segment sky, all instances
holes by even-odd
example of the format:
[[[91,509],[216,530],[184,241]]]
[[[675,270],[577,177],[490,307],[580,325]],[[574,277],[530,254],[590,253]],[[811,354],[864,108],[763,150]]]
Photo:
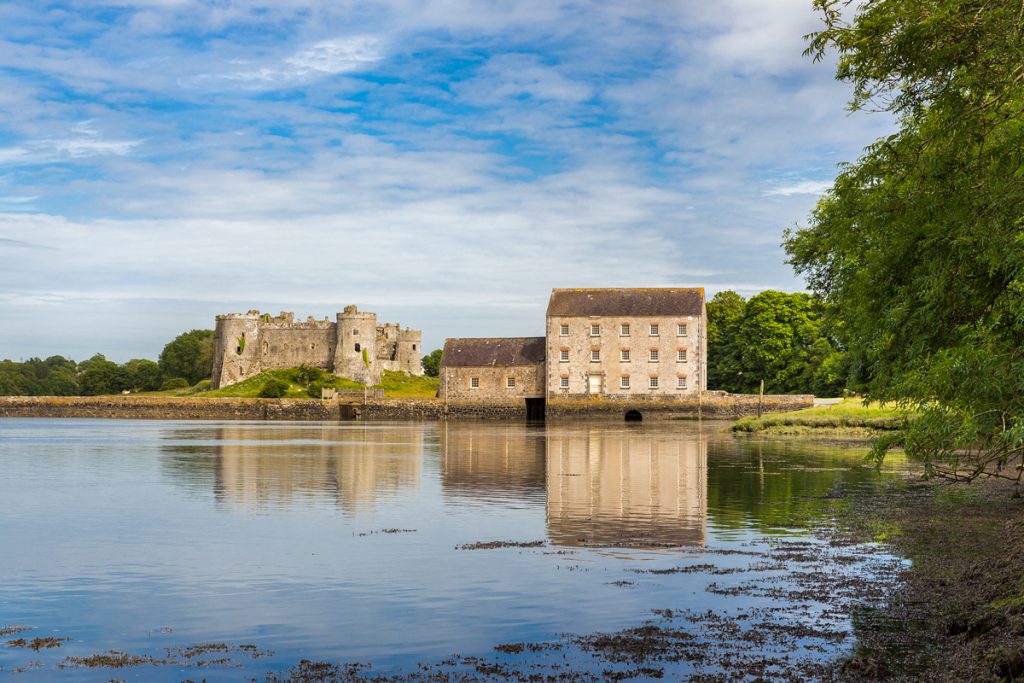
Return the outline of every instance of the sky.
[[[348,303],[423,332],[425,349],[439,347],[447,336],[543,336],[546,301],[552,287],[692,286],[751,295],[766,289],[803,290],[780,245],[784,229],[801,225],[843,162],[854,161],[869,142],[893,129],[886,116],[847,112],[850,88],[834,80],[834,63],[802,56],[808,34],[821,24],[806,0],[75,0],[13,0],[0,7],[0,360],[61,355],[81,361],[99,351],[115,361],[157,356],[166,342],[186,330],[213,327],[215,314],[255,309],[331,318]]]

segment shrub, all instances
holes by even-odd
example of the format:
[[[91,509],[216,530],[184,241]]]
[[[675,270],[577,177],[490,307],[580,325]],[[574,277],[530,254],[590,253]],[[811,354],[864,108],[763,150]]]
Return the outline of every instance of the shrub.
[[[259,397],[264,398],[280,398],[286,395],[289,388],[289,384],[282,380],[273,378],[264,383],[259,393]]]
[[[298,384],[306,385],[323,379],[324,371],[318,368],[302,365],[289,371],[288,375],[291,380]]]
[[[309,383],[307,390],[308,395],[312,398],[321,398],[322,392],[324,386],[321,382],[318,381]]]
[[[188,380],[182,377],[173,377],[164,381],[161,386],[161,390],[173,390],[187,388],[190,386]]]

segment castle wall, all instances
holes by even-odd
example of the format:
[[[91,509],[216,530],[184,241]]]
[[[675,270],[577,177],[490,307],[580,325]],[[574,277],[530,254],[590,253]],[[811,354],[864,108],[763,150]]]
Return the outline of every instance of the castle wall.
[[[336,339],[336,328],[333,323],[322,323],[317,326],[296,328],[276,327],[267,325],[260,327],[260,355],[263,369],[288,368],[304,365],[329,370],[333,368],[333,364]]]
[[[421,334],[418,330],[404,330],[397,324],[378,325],[375,313],[359,312],[355,306],[349,306],[332,321],[309,318],[305,321],[296,322],[292,313],[282,313],[274,318],[255,310],[244,314],[230,314],[217,316],[212,381],[213,389],[231,385],[270,369],[297,367],[303,365],[324,369],[346,378],[369,385],[379,384],[383,370],[402,371],[418,375],[423,373],[420,360]]]

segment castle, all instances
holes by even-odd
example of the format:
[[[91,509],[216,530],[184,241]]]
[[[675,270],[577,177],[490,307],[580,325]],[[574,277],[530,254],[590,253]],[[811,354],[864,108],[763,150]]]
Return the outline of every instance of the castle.
[[[336,315],[336,320],[308,318],[304,321],[295,322],[293,313],[283,312],[275,317],[252,309],[249,313],[219,315],[216,319],[212,383],[214,389],[231,385],[270,369],[296,367],[302,365],[324,369],[342,377],[368,385],[379,384],[383,371],[400,371],[421,375],[421,332],[392,323],[378,324],[375,313],[359,311],[355,305],[349,305]]]

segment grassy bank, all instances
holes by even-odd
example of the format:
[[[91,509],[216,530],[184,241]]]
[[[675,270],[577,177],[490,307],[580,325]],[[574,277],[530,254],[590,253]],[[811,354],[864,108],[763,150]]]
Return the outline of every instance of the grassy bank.
[[[192,387],[158,392],[149,392],[143,395],[204,398],[255,398],[260,396],[268,382],[279,382],[286,386],[282,398],[319,398],[321,387],[332,387],[341,391],[362,391],[366,386],[360,383],[338,377],[326,372],[308,368],[289,368],[268,370],[235,384],[215,390],[210,389],[210,383],[208,379]],[[380,384],[368,388],[383,389],[386,398],[434,398],[440,382],[437,377],[415,376],[401,372],[385,371]]]
[[[812,435],[816,433],[867,435],[879,432],[900,429],[908,413],[890,404],[866,403],[859,399],[847,399],[839,403],[814,407],[798,411],[764,415],[760,417],[747,417],[739,420],[731,427],[735,433],[765,433],[785,435]]]
[[[842,666],[843,678],[851,681],[884,680],[952,682],[1024,680],[1024,503],[1011,484],[990,480],[969,485],[911,484],[884,497],[861,501],[852,508],[851,521],[867,539],[882,538],[899,555],[912,561],[900,586],[882,609],[861,611],[853,615],[858,643],[854,654]]]

